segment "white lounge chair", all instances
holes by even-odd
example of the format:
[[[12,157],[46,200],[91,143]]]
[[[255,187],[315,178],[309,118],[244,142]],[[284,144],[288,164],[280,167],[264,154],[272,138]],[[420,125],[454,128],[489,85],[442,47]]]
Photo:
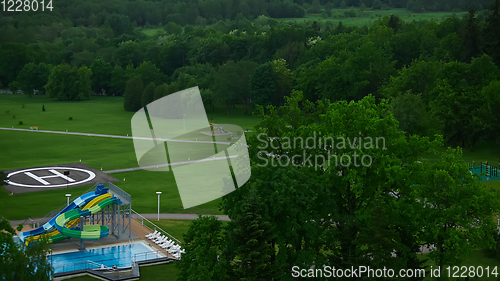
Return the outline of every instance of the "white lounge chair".
[[[160,238],[160,239],[156,241],[156,244],[160,245],[166,242],[168,239],[167,237],[162,237],[164,238]]]
[[[156,243],[158,241],[159,241],[165,237],[163,235],[159,235],[158,237],[151,239],[152,241]]]
[[[156,236],[158,233],[158,232],[156,229],[154,233],[151,233],[144,236],[149,239]]]
[[[159,238],[161,235],[160,231],[159,233],[158,231],[156,234],[149,237],[148,239],[152,240],[152,241]]]
[[[170,247],[172,245],[172,241],[171,241],[167,239],[167,240],[160,244],[159,245],[159,246],[164,247]]]
[[[171,240],[170,242],[167,242],[161,245],[162,248],[167,249],[171,248],[174,244]]]

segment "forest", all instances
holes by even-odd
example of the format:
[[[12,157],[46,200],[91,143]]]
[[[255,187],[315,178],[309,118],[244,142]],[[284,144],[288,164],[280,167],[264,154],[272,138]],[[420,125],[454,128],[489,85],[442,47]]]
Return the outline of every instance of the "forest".
[[[241,104],[248,109],[257,105],[282,105],[293,89],[303,92],[304,98],[313,102],[320,99],[339,100],[358,100],[373,94],[377,99],[390,98],[394,106],[394,113],[402,129],[409,134],[432,136],[437,133],[442,134],[449,143],[471,148],[481,139],[498,140],[498,111],[499,101],[495,91],[498,87],[500,56],[500,25],[499,4],[497,0],[490,9],[479,12],[484,18],[479,21],[473,8],[462,18],[452,16],[439,23],[435,21],[407,22],[395,16],[381,18],[372,26],[357,27],[314,22],[300,23],[283,23],[263,15],[251,21],[239,12],[234,20],[221,20],[209,26],[183,25],[170,21],[155,35],[148,36],[128,20],[129,16],[123,14],[98,17],[95,23],[88,22],[74,27],[77,17],[72,14],[57,22],[57,16],[46,14],[32,15],[28,21],[21,20],[24,15],[0,18],[3,27],[0,49],[0,85],[14,91],[22,90],[29,95],[37,93],[61,100],[75,100],[89,98],[92,94],[125,96],[124,109],[134,111],[154,100],[182,89],[199,86],[206,108],[213,109],[215,105],[225,106],[229,115],[236,104]],[[449,103],[450,99],[461,100],[456,104]]]

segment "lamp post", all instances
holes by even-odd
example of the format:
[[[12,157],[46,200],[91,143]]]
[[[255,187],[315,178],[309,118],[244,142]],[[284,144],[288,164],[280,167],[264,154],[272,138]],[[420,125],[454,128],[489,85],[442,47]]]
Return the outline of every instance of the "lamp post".
[[[69,199],[71,196],[71,194],[65,194],[65,195],[67,198],[67,206],[69,206]]]
[[[185,112],[183,115],[183,126],[185,132]]]
[[[159,221],[160,207],[160,196],[162,192],[156,192],[156,193],[158,196],[158,216],[157,220]]]

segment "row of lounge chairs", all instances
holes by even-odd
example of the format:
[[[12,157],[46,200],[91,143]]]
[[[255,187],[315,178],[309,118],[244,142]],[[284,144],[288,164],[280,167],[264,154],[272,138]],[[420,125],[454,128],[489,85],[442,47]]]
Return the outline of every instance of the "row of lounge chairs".
[[[185,253],[185,249],[181,249],[181,246],[176,244],[175,243],[174,241],[169,239],[166,235],[162,235],[159,231],[155,230],[156,231],[145,236],[147,238],[158,245],[164,249],[176,259],[180,259],[181,255],[181,254]]]

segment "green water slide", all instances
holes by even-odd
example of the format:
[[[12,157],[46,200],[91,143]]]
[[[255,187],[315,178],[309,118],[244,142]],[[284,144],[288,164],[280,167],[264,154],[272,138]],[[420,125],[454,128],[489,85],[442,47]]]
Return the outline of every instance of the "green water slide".
[[[65,226],[69,221],[85,216],[91,215],[99,212],[105,207],[111,204],[119,204],[121,203],[119,199],[114,197],[103,200],[96,205],[90,208],[85,210],[77,209],[72,210],[62,214],[57,217],[55,225],[56,229],[62,234],[61,238],[65,236],[74,238],[85,239],[98,239],[106,237],[109,233],[109,229],[107,226],[99,225],[87,225],[83,226],[83,230],[70,229]],[[58,239],[57,235],[51,239]]]

